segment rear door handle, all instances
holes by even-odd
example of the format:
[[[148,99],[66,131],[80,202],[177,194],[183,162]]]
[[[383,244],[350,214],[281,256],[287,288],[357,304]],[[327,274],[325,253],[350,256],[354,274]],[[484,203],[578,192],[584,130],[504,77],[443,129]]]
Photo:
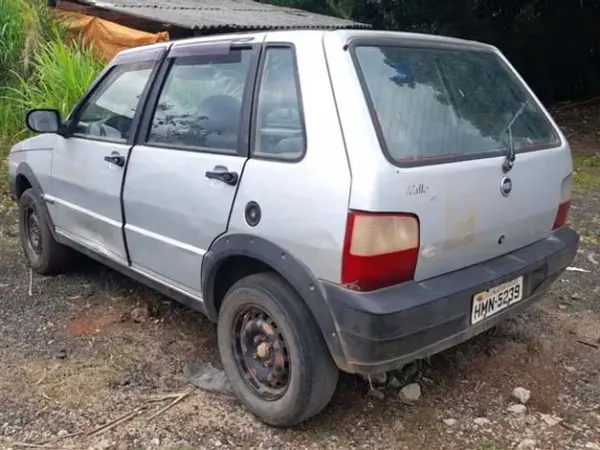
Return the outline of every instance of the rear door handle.
[[[125,163],[125,157],[117,154],[111,154],[113,155],[106,156],[104,157],[104,161],[105,161],[120,167],[123,167]]]
[[[236,186],[239,180],[239,177],[238,173],[233,171],[228,171],[225,167],[225,170],[213,171],[207,171],[205,174],[206,178],[218,180],[222,182],[231,186]],[[220,167],[215,167],[216,169]]]

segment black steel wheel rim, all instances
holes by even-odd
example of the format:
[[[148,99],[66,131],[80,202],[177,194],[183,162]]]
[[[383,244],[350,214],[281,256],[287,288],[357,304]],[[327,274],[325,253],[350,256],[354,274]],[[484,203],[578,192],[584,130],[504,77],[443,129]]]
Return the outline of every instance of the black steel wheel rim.
[[[35,257],[41,257],[43,249],[43,245],[40,220],[37,212],[34,207],[28,206],[25,210],[24,218],[26,243],[29,250]]]
[[[240,310],[237,314],[233,323],[232,331],[233,335],[233,354],[239,371],[247,386],[262,399],[270,401],[275,401],[284,395],[289,385],[291,373],[291,367],[287,345],[282,331],[268,312],[264,309],[256,305],[249,305]]]

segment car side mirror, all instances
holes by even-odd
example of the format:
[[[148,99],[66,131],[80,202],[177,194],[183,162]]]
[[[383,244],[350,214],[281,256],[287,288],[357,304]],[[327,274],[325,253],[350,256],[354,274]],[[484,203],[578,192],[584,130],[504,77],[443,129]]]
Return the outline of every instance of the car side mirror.
[[[59,133],[61,130],[61,120],[59,111],[54,109],[34,109],[27,112],[25,121],[28,128],[34,132],[43,133]]]

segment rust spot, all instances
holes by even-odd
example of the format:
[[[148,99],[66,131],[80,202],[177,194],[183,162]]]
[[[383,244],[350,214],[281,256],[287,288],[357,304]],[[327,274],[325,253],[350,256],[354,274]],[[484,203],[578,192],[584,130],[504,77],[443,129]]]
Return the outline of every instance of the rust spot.
[[[268,335],[272,335],[274,334],[274,330],[271,325],[265,322],[262,323],[263,332]]]
[[[285,359],[283,353],[279,352],[277,352],[274,357],[274,364],[279,367],[283,367],[285,364]]]
[[[258,346],[257,350],[257,354],[260,359],[265,359],[269,356],[270,352],[270,346],[268,343],[264,342]]]
[[[73,337],[105,333],[106,332],[120,322],[120,316],[114,312],[109,312],[101,316],[95,317],[83,317],[74,319],[69,322],[67,326],[67,332],[69,336]]]

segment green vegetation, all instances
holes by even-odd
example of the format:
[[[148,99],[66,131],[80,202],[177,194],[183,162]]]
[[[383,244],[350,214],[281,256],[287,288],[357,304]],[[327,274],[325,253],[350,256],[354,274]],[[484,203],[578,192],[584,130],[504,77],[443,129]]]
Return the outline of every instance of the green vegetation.
[[[20,75],[15,76],[16,83],[14,87],[4,88],[5,96],[10,106],[5,118],[0,115],[0,123],[8,124],[7,129],[12,130],[18,133],[23,131],[23,118],[25,111],[31,108],[45,107],[58,109],[63,117],[67,115],[73,106],[81,97],[102,68],[102,63],[95,57],[90,49],[76,43],[66,44],[57,31],[53,39],[39,45],[36,51],[32,74],[27,78]]]
[[[319,13],[330,14],[370,24],[377,28],[405,31],[427,32],[481,41],[498,46],[510,59],[539,96],[548,103],[580,97],[584,98],[600,95],[600,26],[600,9],[596,0],[570,1],[556,0],[376,0],[258,0],[267,3],[303,9]]]
[[[481,441],[475,444],[475,450],[503,450],[507,447],[502,446],[498,443],[485,440],[486,441]]]
[[[10,71],[17,68],[21,57],[21,51],[24,34],[21,21],[19,4],[12,0],[0,0],[0,82],[5,80],[10,76]]]
[[[11,143],[28,136],[24,124],[24,117],[27,110],[32,108],[45,107],[58,108],[64,117],[71,109],[103,67],[103,63],[93,53],[91,49],[79,43],[69,41],[63,28],[55,18],[52,10],[48,8],[46,0],[0,0],[0,192],[4,191],[6,178],[5,158]]]
[[[586,155],[577,155],[573,157],[574,181],[574,188],[580,190],[600,189],[600,157],[597,155],[590,156]]]

